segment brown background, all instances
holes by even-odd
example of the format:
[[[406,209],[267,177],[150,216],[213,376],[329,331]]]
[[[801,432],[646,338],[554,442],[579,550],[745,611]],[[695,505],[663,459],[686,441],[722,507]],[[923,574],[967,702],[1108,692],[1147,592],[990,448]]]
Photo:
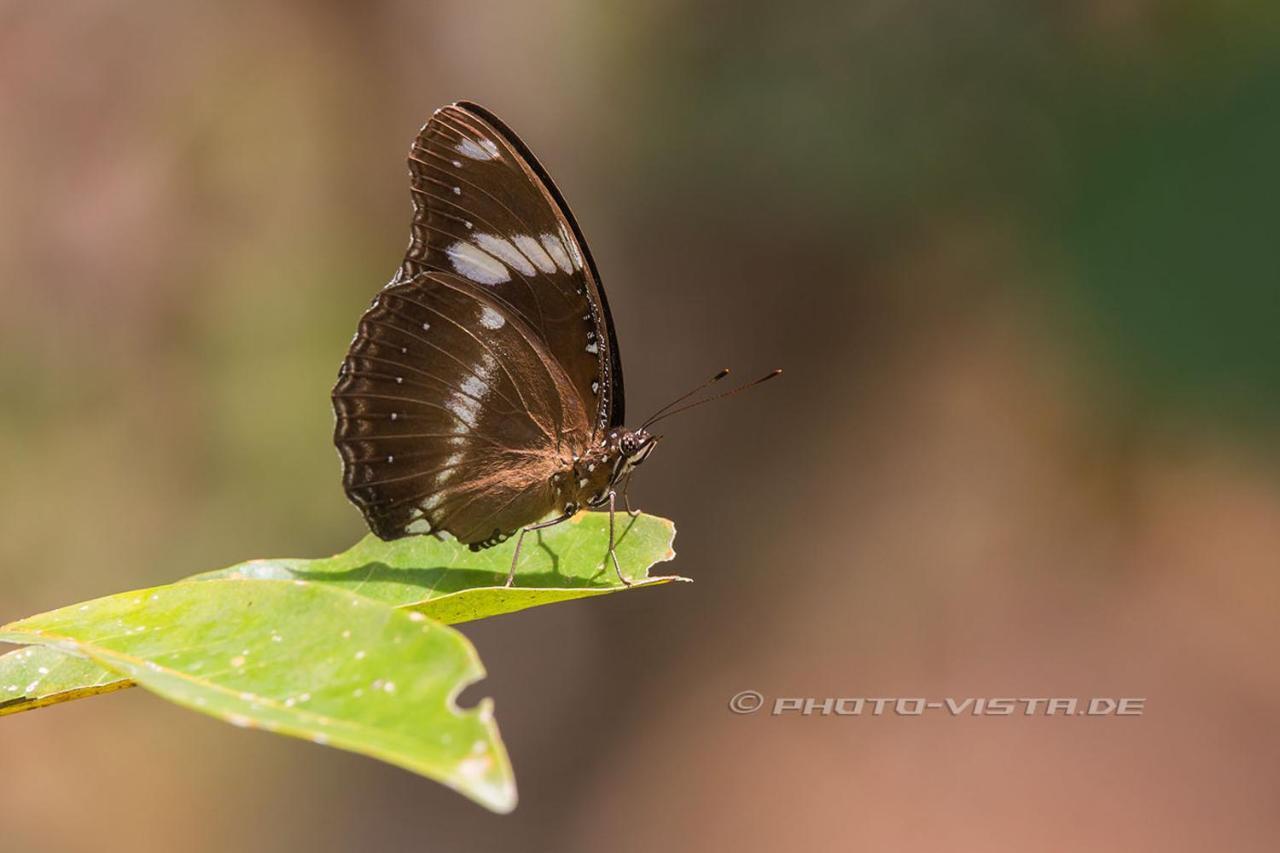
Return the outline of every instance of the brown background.
[[[934,850],[1275,850],[1279,829],[1280,470],[1275,452],[1280,395],[1275,198],[1280,197],[1280,18],[1267,3],[860,0],[843,4],[711,3],[41,3],[0,4],[0,443],[0,621],[256,556],[318,555],[344,549],[363,529],[341,492],[327,393],[359,312],[395,268],[407,238],[406,145],[435,106],[463,97],[484,102],[523,134],[574,204],[609,288],[636,416],[724,364],[744,375],[782,365],[787,376],[763,390],[674,421],[633,490],[643,508],[678,520],[677,569],[697,582],[466,625],[491,673],[475,695],[493,694],[522,792],[516,814],[497,818],[435,784],[363,758],[225,725],[134,691],[0,720],[0,845],[6,850]],[[726,700],[747,687],[772,696],[1147,696],[1143,718],[778,718],[730,715]]]

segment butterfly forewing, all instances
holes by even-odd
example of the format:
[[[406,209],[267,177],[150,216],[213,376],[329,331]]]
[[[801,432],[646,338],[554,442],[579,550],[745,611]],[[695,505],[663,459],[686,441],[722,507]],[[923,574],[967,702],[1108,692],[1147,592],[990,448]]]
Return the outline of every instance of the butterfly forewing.
[[[595,435],[621,423],[624,412],[622,376],[611,317],[592,259],[577,225],[554,184],[523,143],[495,117],[475,104],[459,103],[440,109],[422,129],[410,150],[409,163],[414,211],[410,244],[396,282],[410,281],[427,270],[449,272],[472,282],[503,302],[534,331],[571,381]]]
[[[566,448],[588,441],[591,426],[569,378],[546,349],[540,336],[508,305],[491,297],[483,287],[456,275],[431,273],[386,287],[363,316],[332,395],[337,418],[335,441],[344,462],[344,483],[348,496],[361,508],[372,530],[383,539],[442,530],[467,543],[497,541],[553,508],[552,474],[571,455]]]

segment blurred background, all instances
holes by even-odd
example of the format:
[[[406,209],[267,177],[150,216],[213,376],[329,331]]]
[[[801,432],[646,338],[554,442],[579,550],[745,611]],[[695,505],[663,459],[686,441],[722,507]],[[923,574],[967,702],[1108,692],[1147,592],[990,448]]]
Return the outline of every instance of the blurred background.
[[[782,3],[408,2],[47,3],[0,3],[0,471],[0,621],[258,556],[314,556],[345,549],[364,529],[341,490],[328,393],[359,313],[396,268],[408,237],[407,145],[434,107],[462,97],[482,102],[519,131],[559,182],[590,240],[615,312],[632,412],[642,415],[724,364],[747,376],[780,365],[787,376],[763,389],[677,420],[632,490],[642,508],[678,521],[676,570],[697,583],[542,609],[466,626],[491,674],[467,695],[493,695],[522,793],[517,812],[498,818],[434,783],[370,760],[220,723],[132,690],[0,720],[0,845],[6,850],[620,850],[1274,850],[1280,834],[1280,619],[1280,244],[1280,8],[1272,3],[1152,0]],[[1145,696],[1138,718],[776,718],[730,714],[727,698],[748,687],[772,696]]]

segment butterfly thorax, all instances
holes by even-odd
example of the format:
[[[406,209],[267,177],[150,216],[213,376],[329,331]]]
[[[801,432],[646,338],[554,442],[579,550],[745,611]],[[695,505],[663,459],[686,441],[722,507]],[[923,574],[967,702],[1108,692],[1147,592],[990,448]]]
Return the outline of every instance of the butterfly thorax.
[[[571,462],[552,476],[552,483],[556,487],[559,501],[566,511],[575,511],[582,507],[598,507],[607,503],[610,491],[645,460],[656,444],[657,438],[644,431],[621,428],[611,431],[597,443],[574,456]]]

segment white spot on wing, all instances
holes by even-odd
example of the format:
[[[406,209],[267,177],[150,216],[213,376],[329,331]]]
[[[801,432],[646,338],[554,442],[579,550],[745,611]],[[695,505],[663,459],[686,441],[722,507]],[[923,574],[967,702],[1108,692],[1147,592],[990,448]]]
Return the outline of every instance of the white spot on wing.
[[[492,330],[501,329],[505,324],[505,320],[502,315],[489,306],[485,306],[483,309],[479,319],[480,324],[486,328]],[[474,377],[470,377],[467,382],[477,381]]]
[[[539,239],[542,245],[561,270],[566,273],[573,273],[571,262],[563,244],[557,236],[550,234],[542,234]]]
[[[489,160],[498,159],[499,151],[495,143],[486,137],[476,140],[464,137],[456,146],[456,150],[463,155],[474,160]]]
[[[448,410],[469,427],[475,428],[480,404],[472,398],[462,394],[453,394],[445,404]]]
[[[561,235],[563,243],[569,254],[574,267],[578,270],[582,270],[583,266],[583,259],[576,240],[567,232],[562,223],[561,228]]]
[[[513,238],[514,242],[529,260],[542,272],[547,274],[554,273],[557,268],[551,257],[534,238],[528,235],[519,235]]]
[[[478,283],[492,285],[510,280],[510,271],[501,261],[467,241],[456,241],[447,248],[446,252],[457,272],[467,278]]]
[[[476,233],[473,240],[480,248],[504,262],[526,276],[533,275],[535,271],[534,266],[528,258],[509,240],[492,234],[484,233]]]
[[[480,410],[491,389],[491,385],[500,368],[499,363],[486,352],[475,367],[474,374],[467,377],[458,390],[453,392],[445,401],[445,408],[471,429],[476,426]],[[456,469],[446,468],[435,475],[435,485],[438,490],[458,473]],[[466,444],[466,436],[458,436],[450,440],[455,446]],[[423,505],[424,509],[434,509],[434,504],[429,501]]]

